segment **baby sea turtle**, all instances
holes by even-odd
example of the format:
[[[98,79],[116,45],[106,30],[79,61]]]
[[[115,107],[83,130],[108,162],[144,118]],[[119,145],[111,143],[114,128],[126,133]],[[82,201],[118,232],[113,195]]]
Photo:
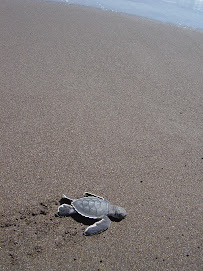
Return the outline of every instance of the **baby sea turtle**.
[[[111,205],[108,200],[102,197],[86,192],[85,191],[84,196],[84,197],[77,199],[73,199],[69,198],[64,195],[62,200],[68,200],[71,204],[72,205],[67,204],[63,204],[59,206],[58,211],[58,215],[61,216],[66,216],[78,213],[83,216],[86,217],[99,220],[92,225],[91,225],[85,230],[84,235],[92,235],[97,234],[103,231],[107,230],[110,225],[111,219],[110,221],[109,217],[112,217],[119,220],[124,219],[127,214],[125,209],[121,207],[117,206]]]

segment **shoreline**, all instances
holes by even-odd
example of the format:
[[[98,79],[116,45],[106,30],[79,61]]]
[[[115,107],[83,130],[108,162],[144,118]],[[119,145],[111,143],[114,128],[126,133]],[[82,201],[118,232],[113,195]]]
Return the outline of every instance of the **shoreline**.
[[[42,1],[50,3],[55,3],[67,5],[71,6],[75,6],[88,8],[97,9],[101,11],[108,12],[112,12],[116,14],[126,15],[133,16],[143,19],[147,19],[148,20],[166,24],[182,28],[184,29],[184,28],[192,30],[196,30],[202,32],[203,32],[203,27],[201,28],[200,28],[196,26],[190,26],[183,23],[182,24],[175,22],[170,22],[170,18],[169,21],[165,21],[150,17],[149,17],[146,15],[135,14],[122,11],[119,11],[108,9],[92,6],[89,6],[76,3],[61,2],[56,0],[51,0],[45,1],[47,0],[40,0]],[[197,10],[196,12],[198,12]]]

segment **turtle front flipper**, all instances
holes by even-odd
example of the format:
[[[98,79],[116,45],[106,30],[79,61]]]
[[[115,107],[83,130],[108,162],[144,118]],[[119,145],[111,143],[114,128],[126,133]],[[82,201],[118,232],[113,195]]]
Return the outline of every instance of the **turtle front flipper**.
[[[99,221],[94,223],[94,224],[90,226],[85,230],[84,235],[88,236],[91,235],[97,234],[102,232],[106,230],[107,230],[110,225],[111,221],[108,217],[109,216],[104,216],[104,218],[103,219]]]
[[[88,192],[85,192],[84,195],[84,197],[96,197],[100,199],[104,200],[104,198]]]

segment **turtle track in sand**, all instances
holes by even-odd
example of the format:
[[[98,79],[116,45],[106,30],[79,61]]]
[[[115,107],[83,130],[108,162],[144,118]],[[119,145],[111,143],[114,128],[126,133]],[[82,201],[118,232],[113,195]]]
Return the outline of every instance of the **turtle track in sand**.
[[[54,249],[54,250],[66,248],[72,244],[80,243],[84,237],[80,234],[85,228],[83,224],[75,223],[74,220],[68,220],[63,217],[59,217],[55,216],[59,202],[53,200],[51,201],[41,202],[32,208],[21,211],[16,210],[15,214],[8,217],[1,213],[1,221],[0,226],[1,230],[0,251],[1,256],[4,260],[3,266],[5,266],[11,270],[24,267],[29,260],[37,261],[38,257],[46,257],[46,253],[50,253],[50,248]]]

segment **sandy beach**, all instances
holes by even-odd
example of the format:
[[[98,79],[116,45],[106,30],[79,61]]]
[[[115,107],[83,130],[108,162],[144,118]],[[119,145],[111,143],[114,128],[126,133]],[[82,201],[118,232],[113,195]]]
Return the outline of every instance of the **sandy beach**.
[[[133,16],[89,8],[57,3],[26,0],[0,0],[0,66],[1,166],[0,203],[1,219],[0,270],[41,270],[119,270],[152,271],[163,270],[198,271],[203,270],[202,207],[202,133],[201,124],[202,118],[203,54],[203,32],[181,28]],[[126,208],[128,216],[120,222],[112,222],[108,230],[98,235],[87,237],[83,235],[86,225],[70,217],[55,217],[62,194],[75,198],[81,197],[85,191],[104,196],[111,202]]]

